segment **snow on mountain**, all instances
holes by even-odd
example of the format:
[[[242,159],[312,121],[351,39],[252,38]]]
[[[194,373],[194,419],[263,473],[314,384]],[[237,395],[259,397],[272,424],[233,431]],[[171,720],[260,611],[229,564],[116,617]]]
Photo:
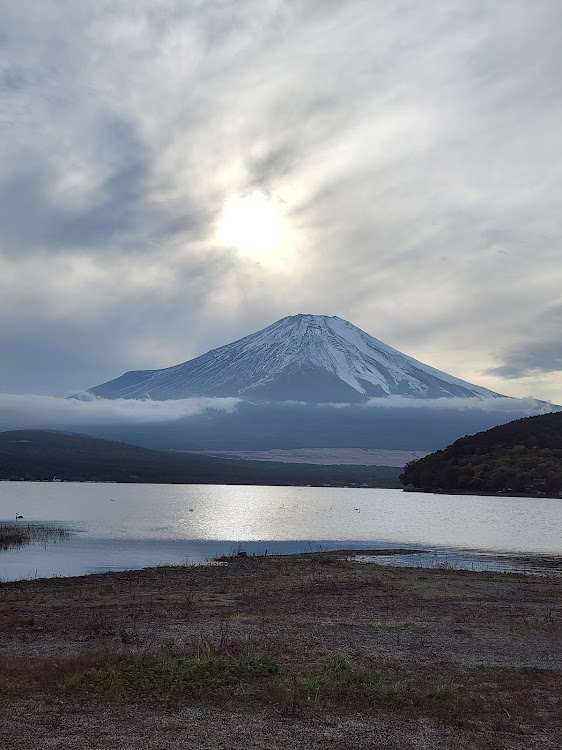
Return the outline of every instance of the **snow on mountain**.
[[[110,399],[128,398],[164,400],[201,396],[237,396],[252,400],[298,400],[310,402],[358,402],[371,398],[398,395],[421,399],[444,397],[468,397],[497,398],[499,394],[456,378],[405,355],[369,335],[350,323],[338,317],[300,314],[284,318],[264,329],[184,363],[164,369],[128,372],[114,380],[89,389],[89,394]]]

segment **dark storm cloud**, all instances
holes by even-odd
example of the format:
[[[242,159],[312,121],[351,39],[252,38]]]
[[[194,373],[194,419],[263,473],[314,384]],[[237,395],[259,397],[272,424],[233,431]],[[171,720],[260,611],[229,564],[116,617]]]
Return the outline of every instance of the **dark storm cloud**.
[[[505,363],[497,367],[489,368],[486,373],[508,379],[515,379],[525,377],[537,373],[562,372],[562,343],[559,339],[555,341],[541,342],[533,342],[520,347],[519,350],[512,350],[504,355]]]
[[[52,223],[47,234],[47,240],[52,247],[63,246],[102,246],[117,234],[127,234],[137,224],[142,223],[143,212],[149,208],[146,204],[147,187],[146,182],[150,166],[150,156],[146,148],[139,140],[131,126],[121,121],[114,121],[107,124],[104,134],[105,147],[111,152],[119,154],[119,161],[115,169],[102,184],[99,191],[103,198],[98,204],[78,212],[74,215],[62,212],[54,212]]]
[[[499,356],[502,361],[501,365],[489,369],[487,373],[509,379],[517,379],[540,373],[553,373],[562,372],[562,307],[558,307],[538,315],[536,332],[531,340],[526,340],[504,350]]]
[[[0,89],[4,88],[10,90],[18,90],[24,87],[27,81],[27,76],[25,70],[16,66],[11,66],[3,70],[0,74]],[[0,44],[3,38],[0,34]]]
[[[34,252],[38,247],[54,251],[80,248],[103,251],[109,247],[114,251],[143,251],[147,249],[146,237],[170,236],[182,232],[196,230],[200,218],[196,214],[168,215],[160,208],[151,205],[148,182],[152,155],[135,133],[132,125],[120,120],[113,120],[105,124],[102,136],[105,152],[118,155],[115,165],[98,187],[99,198],[81,208],[57,204],[52,198],[56,176],[43,157],[30,158],[25,161],[22,170],[11,174],[0,185],[0,250],[5,254]]]

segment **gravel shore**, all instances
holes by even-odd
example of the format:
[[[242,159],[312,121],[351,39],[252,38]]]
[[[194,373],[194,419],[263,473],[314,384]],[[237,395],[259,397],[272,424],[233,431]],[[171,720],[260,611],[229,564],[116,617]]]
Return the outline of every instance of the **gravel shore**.
[[[562,581],[554,578],[441,569],[394,568],[354,562],[352,556],[317,552],[302,556],[234,557],[217,566],[159,568],[81,577],[0,583],[0,747],[10,750],[90,748],[127,750],[153,748],[217,750],[221,748],[332,748],[341,750],[443,748],[486,750],[530,748],[558,749],[562,746]],[[239,652],[249,647],[267,652],[295,682],[329,660],[343,659],[387,685],[412,685],[409,700],[362,700],[346,695],[315,700],[303,699],[289,705],[276,697],[223,695],[170,702],[75,698],[63,687],[89,669],[104,668],[108,658],[137,660],[167,651],[185,660]],[[424,698],[432,684],[446,685],[452,697],[445,700]]]

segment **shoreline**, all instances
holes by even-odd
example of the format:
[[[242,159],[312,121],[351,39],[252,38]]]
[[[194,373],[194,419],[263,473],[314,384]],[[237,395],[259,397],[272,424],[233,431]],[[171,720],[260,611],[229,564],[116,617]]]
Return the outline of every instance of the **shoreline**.
[[[119,575],[146,570],[180,567],[202,567],[218,565],[238,558],[259,559],[264,558],[302,560],[325,557],[365,564],[376,564],[407,569],[465,571],[506,575],[534,576],[562,580],[562,554],[551,552],[517,552],[441,547],[346,547],[335,547],[307,544],[299,550],[283,551],[274,542],[272,550],[268,542],[229,542],[225,551],[216,550],[202,557],[182,554],[176,561],[157,561],[142,565],[105,568],[101,567],[75,572],[46,572],[24,573],[17,577],[10,577],[8,568],[4,568],[4,575],[0,577],[0,585],[28,581],[47,581],[53,578],[76,580],[99,575],[112,574]],[[14,543],[2,538],[2,532],[23,531],[28,527],[37,532],[35,536],[44,544],[61,542],[73,534],[65,527],[58,527],[28,524],[20,526],[19,522],[11,522],[0,528],[0,551],[9,555],[27,544],[36,545],[37,541],[31,537],[22,542]]]
[[[488,491],[483,491],[475,492],[468,490],[452,490],[440,488],[429,489],[410,487],[403,487],[402,491],[406,492],[430,494],[463,495],[463,496],[506,497],[527,498],[531,500],[543,498],[556,499],[562,499],[561,494],[547,493],[538,493],[534,495],[527,493],[521,493],[513,491],[498,491],[494,492]]]
[[[3,582],[0,586],[0,746],[28,750],[50,746],[110,749],[123,744],[134,750],[154,746],[172,749],[241,747],[291,750],[302,747],[364,750],[382,745],[393,750],[416,750],[430,746],[493,750],[553,749],[562,746],[560,683],[562,679],[562,581],[540,576],[365,564],[350,561],[350,549],[269,556],[232,555],[215,566],[175,566],[72,577]],[[193,674],[204,669],[239,669],[242,663],[267,673],[226,684],[224,691],[193,694]],[[170,671],[177,676],[179,669],[190,669],[191,679],[173,699],[151,693]],[[147,693],[128,697],[125,676],[138,670],[135,686],[148,684]],[[322,675],[339,665],[326,684]],[[87,675],[106,675],[100,684]],[[366,550],[385,555],[390,550]]]

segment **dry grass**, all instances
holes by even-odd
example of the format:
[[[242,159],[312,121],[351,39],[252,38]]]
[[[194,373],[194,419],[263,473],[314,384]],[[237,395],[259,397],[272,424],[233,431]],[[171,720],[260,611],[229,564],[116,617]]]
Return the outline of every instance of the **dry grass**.
[[[26,524],[19,522],[14,523],[4,523],[0,524],[0,550],[6,550],[19,547],[36,542],[45,543],[55,540],[60,540],[69,536],[70,532],[63,527],[41,524]]]
[[[445,726],[461,728],[476,748],[510,747],[503,744],[486,744],[489,733],[510,733],[525,737],[541,731],[547,739],[561,730],[561,584],[559,580],[466,571],[390,568],[355,563],[339,555],[321,553],[286,557],[233,558],[221,567],[174,567],[76,578],[0,583],[0,696],[6,701],[40,693],[67,704],[72,698],[94,698],[100,702],[140,700],[178,704],[205,701],[234,701],[248,708],[257,704],[285,714],[323,715],[333,711],[353,715],[381,710],[407,721],[426,717]]]

